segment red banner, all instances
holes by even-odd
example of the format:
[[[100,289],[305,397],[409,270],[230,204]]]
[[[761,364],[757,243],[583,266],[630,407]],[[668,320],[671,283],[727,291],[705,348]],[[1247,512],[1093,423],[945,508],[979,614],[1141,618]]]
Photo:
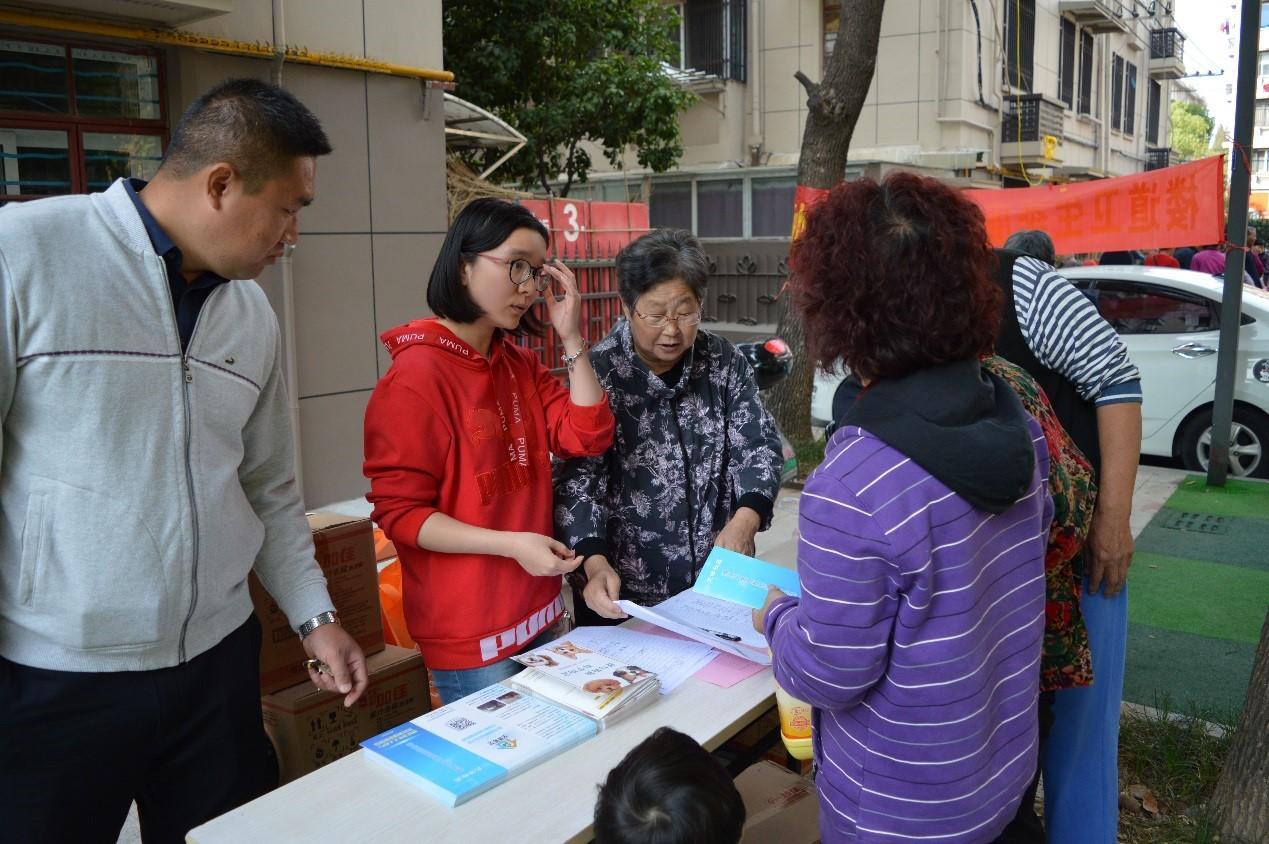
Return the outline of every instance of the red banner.
[[[964,191],[985,213],[990,241],[1000,247],[1011,233],[1023,229],[1042,229],[1052,237],[1058,254],[1097,253],[1109,251],[1205,245],[1224,241],[1224,155],[1139,174],[1086,182],[1013,189]]]
[[[805,227],[806,213],[816,204],[829,194],[829,190],[805,186],[800,184],[796,186],[794,201],[794,213],[791,234],[791,241],[797,241]]]

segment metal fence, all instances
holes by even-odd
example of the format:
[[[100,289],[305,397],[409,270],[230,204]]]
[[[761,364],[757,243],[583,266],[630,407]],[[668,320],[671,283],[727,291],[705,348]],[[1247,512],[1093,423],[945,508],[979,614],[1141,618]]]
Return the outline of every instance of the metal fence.
[[[736,341],[763,335],[775,334],[779,319],[777,297],[788,276],[787,258],[789,247],[788,239],[768,240],[701,240],[709,259],[710,278],[704,306],[703,324],[707,329]]]
[[[605,336],[621,316],[620,300],[617,290],[615,259],[621,248],[649,230],[647,204],[555,199],[532,199],[521,202],[540,219],[551,234],[549,257],[560,259],[576,274],[582,298],[581,326],[584,335],[593,343]],[[564,370],[560,362],[563,350],[556,334],[547,323],[544,337],[523,336],[519,342],[537,353],[545,366],[560,375]],[[545,317],[544,308],[539,311]]]

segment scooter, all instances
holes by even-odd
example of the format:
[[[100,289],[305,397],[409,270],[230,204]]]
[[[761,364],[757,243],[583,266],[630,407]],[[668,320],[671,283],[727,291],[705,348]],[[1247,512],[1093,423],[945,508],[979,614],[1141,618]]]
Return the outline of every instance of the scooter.
[[[781,338],[772,336],[744,341],[736,343],[736,348],[749,362],[754,370],[757,386],[763,391],[769,389],[789,374],[792,366],[793,355],[785,342]],[[796,454],[791,443],[783,434],[779,433],[784,461],[781,473],[781,482],[786,483],[796,479],[798,472]]]

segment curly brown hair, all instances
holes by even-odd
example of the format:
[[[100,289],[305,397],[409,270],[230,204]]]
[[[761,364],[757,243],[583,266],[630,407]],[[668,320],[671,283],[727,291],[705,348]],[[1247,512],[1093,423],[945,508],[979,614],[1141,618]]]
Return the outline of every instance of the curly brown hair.
[[[896,378],[930,366],[982,356],[991,353],[999,325],[1003,295],[991,278],[995,259],[981,210],[958,190],[936,179],[898,171],[879,182],[868,179],[841,183],[807,214],[805,230],[791,250],[793,304],[805,322],[807,350],[827,368],[842,362],[862,377],[872,379]]]

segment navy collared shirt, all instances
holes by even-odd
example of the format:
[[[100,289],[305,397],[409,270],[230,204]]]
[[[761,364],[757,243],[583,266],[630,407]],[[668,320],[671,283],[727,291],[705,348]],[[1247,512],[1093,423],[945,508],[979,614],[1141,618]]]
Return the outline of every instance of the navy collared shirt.
[[[181,272],[183,257],[178,247],[174,244],[139,198],[139,192],[147,185],[146,181],[134,178],[125,180],[125,187],[143,222],[153,247],[165,263],[182,351],[187,349],[202,307],[214,289],[228,280],[208,271],[204,272],[194,280],[187,282]]]

